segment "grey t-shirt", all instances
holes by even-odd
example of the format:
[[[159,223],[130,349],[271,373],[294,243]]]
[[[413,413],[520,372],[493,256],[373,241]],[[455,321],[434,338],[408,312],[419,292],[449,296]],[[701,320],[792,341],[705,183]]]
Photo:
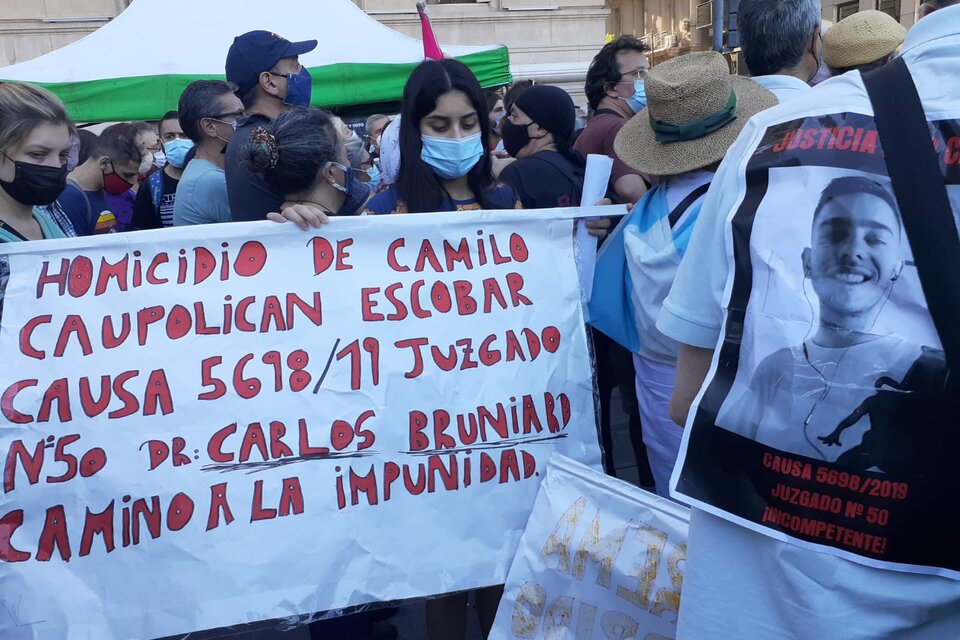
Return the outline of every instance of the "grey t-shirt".
[[[232,220],[228,197],[224,170],[206,160],[195,158],[187,164],[177,188],[173,219],[174,226],[229,222]]]

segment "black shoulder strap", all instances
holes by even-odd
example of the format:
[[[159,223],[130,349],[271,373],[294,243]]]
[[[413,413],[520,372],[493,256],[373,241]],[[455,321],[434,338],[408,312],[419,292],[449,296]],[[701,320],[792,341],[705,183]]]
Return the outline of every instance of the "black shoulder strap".
[[[547,164],[553,168],[565,178],[570,184],[578,195],[582,192],[582,186],[583,178],[582,173],[578,174],[575,166],[558,153],[537,153],[528,157],[531,159],[537,159]],[[573,204],[579,205],[579,202]]]
[[[67,182],[76,188],[82,197],[85,203],[87,211],[88,228],[87,231],[94,229],[97,221],[93,219],[93,215],[91,202],[83,189],[76,181],[68,178]]]
[[[899,58],[879,69],[863,75],[863,81],[875,112],[875,119],[886,163],[929,311],[945,351],[948,364],[953,371],[960,371],[960,252],[960,238],[947,194],[943,175],[937,154],[933,147],[931,134],[916,87],[903,59]],[[959,376],[952,376],[955,385]]]
[[[596,110],[592,116],[608,115],[612,115],[621,118],[625,117],[623,115],[611,109],[606,108],[602,108]]]
[[[668,217],[669,224],[671,229],[675,226],[684,213],[699,199],[706,194],[710,186],[709,182],[698,187],[689,193],[670,213]]]
[[[14,228],[5,222],[0,219],[0,228],[8,232],[17,238],[21,241],[29,241],[24,235]]]

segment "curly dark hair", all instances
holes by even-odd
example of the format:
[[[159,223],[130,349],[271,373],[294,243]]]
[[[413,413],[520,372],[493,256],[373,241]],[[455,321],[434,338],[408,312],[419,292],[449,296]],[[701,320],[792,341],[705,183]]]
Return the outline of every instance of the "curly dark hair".
[[[252,171],[261,173],[272,190],[285,196],[305,191],[313,185],[320,171],[327,163],[340,161],[341,142],[328,112],[317,109],[296,109],[279,115],[274,121],[254,130],[251,140],[242,148],[242,163]]]
[[[593,59],[588,70],[585,85],[585,92],[590,108],[595,110],[606,94],[607,87],[620,81],[621,75],[617,59],[618,54],[627,51],[636,51],[644,54],[650,51],[650,47],[639,39],[631,35],[623,35],[615,40],[605,45]]]

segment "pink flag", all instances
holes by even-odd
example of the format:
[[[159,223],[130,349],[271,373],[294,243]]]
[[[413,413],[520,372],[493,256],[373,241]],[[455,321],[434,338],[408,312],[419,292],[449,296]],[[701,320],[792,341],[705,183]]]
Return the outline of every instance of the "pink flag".
[[[434,33],[433,29],[426,11],[425,3],[419,2],[416,6],[421,21],[422,31],[422,37],[425,59],[439,60],[444,58],[444,54],[440,48]]]

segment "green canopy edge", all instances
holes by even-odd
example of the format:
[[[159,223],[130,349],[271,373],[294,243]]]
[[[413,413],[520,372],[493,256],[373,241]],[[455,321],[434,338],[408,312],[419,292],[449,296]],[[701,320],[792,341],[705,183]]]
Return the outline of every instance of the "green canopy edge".
[[[224,79],[223,75],[162,75],[61,83],[38,83],[58,95],[66,103],[70,116],[77,122],[104,122],[138,120],[157,120],[167,111],[176,110],[179,97],[186,86],[194,81],[204,79]],[[340,63],[309,69],[313,78],[312,106],[331,108],[399,100],[406,82],[417,63],[392,64]],[[506,46],[457,57],[472,69],[483,88],[507,84],[512,80],[509,70],[509,55]],[[357,82],[356,78],[363,78],[364,82]]]

